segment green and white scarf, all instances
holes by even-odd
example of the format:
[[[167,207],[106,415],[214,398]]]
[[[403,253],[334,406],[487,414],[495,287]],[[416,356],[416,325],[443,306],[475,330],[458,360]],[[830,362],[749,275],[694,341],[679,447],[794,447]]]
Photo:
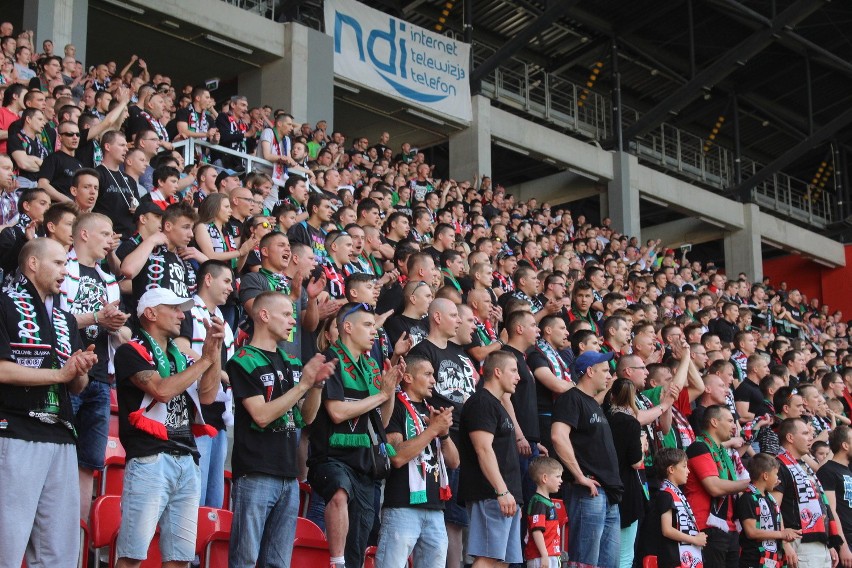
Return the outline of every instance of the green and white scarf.
[[[428,498],[427,493],[427,465],[426,460],[427,456],[425,448],[418,457],[409,461],[407,465],[408,469],[408,480],[410,495],[410,504],[414,505],[426,503]],[[405,431],[405,440],[414,439],[425,431],[426,426],[422,416],[414,407],[406,392],[400,390],[397,394],[397,400],[406,408]],[[452,494],[441,449],[441,442],[436,437],[437,456],[440,478],[440,487],[439,494],[442,501],[450,500]]]

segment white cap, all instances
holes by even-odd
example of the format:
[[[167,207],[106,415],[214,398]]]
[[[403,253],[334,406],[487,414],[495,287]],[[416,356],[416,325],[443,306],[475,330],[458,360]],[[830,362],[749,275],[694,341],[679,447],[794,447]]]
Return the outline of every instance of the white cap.
[[[171,290],[167,288],[155,288],[147,291],[143,294],[138,303],[137,310],[137,316],[141,317],[145,309],[149,307],[155,307],[160,305],[179,306],[183,312],[191,309],[194,304],[193,300],[189,298],[182,298],[178,296]]]

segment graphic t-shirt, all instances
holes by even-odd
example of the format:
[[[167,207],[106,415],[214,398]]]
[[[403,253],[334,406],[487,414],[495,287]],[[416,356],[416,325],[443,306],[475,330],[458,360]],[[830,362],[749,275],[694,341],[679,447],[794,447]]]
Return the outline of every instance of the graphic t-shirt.
[[[839,522],[848,542],[852,542],[852,472],[848,466],[843,466],[832,459],[823,464],[817,472],[817,477],[821,483],[824,491],[835,491],[835,508]]]
[[[69,312],[75,315],[95,312],[105,307],[103,302],[107,295],[106,283],[102,279],[95,268],[90,267],[80,264],[80,280],[78,286],[77,296],[70,302]],[[107,329],[96,324],[79,329],[79,334],[84,346],[95,345],[95,352],[98,357],[98,362],[89,372],[89,378],[103,382],[108,382],[108,345],[109,335]]]
[[[45,158],[38,174],[38,178],[46,178],[51,185],[61,193],[67,197],[72,198],[70,190],[75,172],[83,167],[82,163],[76,158],[67,154],[63,151],[59,151],[51,154]]]
[[[474,392],[478,378],[474,365],[461,347],[449,340],[445,349],[441,349],[429,340],[425,339],[416,345],[411,351],[412,355],[416,354],[426,358],[432,363],[436,382],[430,404],[437,408],[443,408],[454,407],[452,431],[458,431],[462,406]]]
[[[196,288],[196,272],[190,263],[182,259],[174,252],[170,251],[164,246],[160,246],[154,249],[142,269],[133,280],[133,314],[139,299],[148,289],[167,288],[173,291],[179,298],[190,298],[194,295]]]
[[[751,485],[738,499],[735,507],[736,515],[741,523],[749,519],[756,520],[756,528],[763,530],[776,531],[781,529],[780,516],[777,505],[771,495],[759,492]],[[765,540],[761,541],[749,539],[744,530],[740,532],[739,540],[741,549],[740,560],[740,566],[757,566],[766,565],[780,568],[780,562],[773,566],[771,561],[778,561],[782,551],[781,541],[775,540]],[[762,564],[761,559],[765,559]]]
[[[273,352],[247,346],[237,350],[236,355],[226,364],[226,371],[231,380],[235,405],[234,447],[232,460],[234,476],[257,473],[287,478],[298,478],[297,451],[297,428],[304,425],[297,405],[263,428],[255,423],[242,401],[260,395],[266,403],[279,398],[297,385],[301,377],[301,362],[280,350]]]

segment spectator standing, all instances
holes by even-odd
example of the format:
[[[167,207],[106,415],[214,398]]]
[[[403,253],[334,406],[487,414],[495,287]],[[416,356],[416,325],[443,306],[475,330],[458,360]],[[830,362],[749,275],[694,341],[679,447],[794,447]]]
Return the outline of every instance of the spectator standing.
[[[376,319],[370,308],[364,304],[345,304],[336,316],[339,338],[326,353],[329,359],[337,362],[337,368],[324,387],[322,402],[311,434],[308,482],[314,491],[326,501],[325,517],[332,567],[361,566],[374,517],[374,488],[378,477],[386,475],[387,471],[379,468],[393,451],[387,449],[385,429],[393,411],[395,390],[401,374],[399,365],[382,374],[375,359],[363,354],[371,349],[376,331]]]
[[[483,387],[470,397],[462,410],[460,433],[461,478],[459,486],[460,496],[468,504],[470,519],[467,553],[475,558],[474,567],[483,568],[522,562],[520,524],[522,489],[518,450],[513,421],[501,402],[507,395],[511,396],[520,378],[517,369],[517,359],[511,354],[503,351],[490,354],[484,363]]]
[[[564,492],[571,528],[568,549],[569,556],[574,562],[607,568],[613,568],[619,564],[620,536],[620,516],[618,507],[624,488],[619,474],[617,458],[610,425],[596,398],[605,391],[611,377],[608,364],[614,354],[586,351],[577,357],[575,364],[577,386],[558,397],[553,411],[552,440],[557,455],[573,478],[573,484]]]
[[[34,239],[21,250],[20,275],[9,290],[0,297],[0,422],[0,447],[6,459],[0,460],[3,482],[0,486],[0,565],[19,566],[22,558],[29,564],[44,563],[59,567],[76,566],[79,553],[79,491],[72,490],[78,482],[74,427],[70,393],[79,392],[86,386],[88,372],[98,360],[90,348],[83,352],[75,318],[55,305],[49,307],[44,303],[59,292],[60,284],[67,273],[65,268],[66,252],[60,244],[50,239]]]
[[[242,347],[227,365],[228,375],[232,381],[236,403],[235,439],[233,460],[234,474],[234,521],[230,546],[230,567],[290,566],[299,503],[297,429],[312,422],[320,405],[321,389],[325,380],[334,371],[334,362],[326,363],[322,355],[317,355],[303,368],[300,361],[288,355],[277,346],[288,337],[295,322],[292,302],[283,295],[270,290],[255,297],[252,308],[254,331],[250,343]]]
[[[435,381],[432,364],[424,357],[408,356],[406,360],[406,371],[403,375],[393,412],[387,428],[388,442],[394,446],[396,455],[390,459],[394,467],[385,485],[381,524],[376,562],[376,566],[403,566],[413,551],[415,564],[427,568],[445,568],[448,542],[443,513],[444,506],[451,496],[447,468],[458,468],[458,451],[449,436],[449,430],[452,423],[453,407],[434,408],[425,401],[431,396]]]
[[[55,152],[47,156],[41,166],[39,173],[38,186],[46,190],[52,201],[56,202],[63,201],[71,201],[70,189],[75,172],[83,167],[82,163],[74,156],[80,141],[80,129],[74,122],[64,121],[58,127],[58,134],[60,138],[60,148]]]
[[[116,353],[117,384],[119,408],[119,435],[127,456],[122,499],[122,517],[116,545],[117,566],[121,568],[138,567],[147,556],[149,545],[158,526],[160,530],[160,546],[164,562],[190,562],[194,557],[200,489],[195,434],[215,435],[215,430],[204,424],[199,404],[211,404],[215,398],[221,374],[222,321],[214,319],[209,322],[201,358],[195,362],[179,351],[173,340],[179,336],[183,312],[192,306],[192,299],[179,297],[168,288],[153,288],[142,295],[137,307],[140,329],[138,337],[120,347]]]
[[[852,552],[850,552],[850,538],[852,538],[852,506],[850,502],[852,498],[852,472],[849,467],[852,456],[852,429],[844,425],[839,425],[832,432],[829,438],[829,445],[833,455],[831,459],[821,465],[817,472],[817,476],[823,488],[834,517],[840,524],[840,531],[839,536],[844,540],[839,550],[839,560],[844,566],[852,561]]]
[[[199,455],[201,497],[200,505],[222,509],[224,496],[224,478],[225,464],[228,447],[227,427],[233,425],[232,396],[228,374],[222,373],[214,402],[200,405],[205,424],[217,430],[215,436],[195,436]],[[204,323],[214,317],[223,321],[221,309],[233,290],[233,277],[227,265],[217,260],[209,260],[199,267],[197,292],[193,297],[193,306],[185,312],[181,325],[180,336],[174,340],[180,351],[195,359],[199,358],[207,333]],[[221,361],[222,366],[234,355],[234,336],[229,326],[225,325],[223,331]]]

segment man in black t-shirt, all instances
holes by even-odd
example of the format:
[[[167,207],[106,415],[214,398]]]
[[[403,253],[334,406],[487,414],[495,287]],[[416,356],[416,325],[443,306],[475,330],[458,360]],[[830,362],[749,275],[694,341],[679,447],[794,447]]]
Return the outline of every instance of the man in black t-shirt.
[[[187,205],[179,203],[167,207],[162,218],[162,231],[143,240],[121,263],[121,271],[125,278],[133,278],[133,292],[131,308],[135,306],[141,296],[148,290],[155,288],[167,288],[180,297],[190,297],[195,293],[196,283],[195,271],[189,261],[194,260],[200,263],[208,259],[194,247],[188,246],[192,238],[192,227],[197,218],[195,211]]]
[[[133,213],[138,205],[139,196],[136,182],[119,170],[127,154],[127,142],[123,134],[114,130],[104,133],[102,139],[103,157],[102,163],[96,168],[100,176],[99,193],[93,211],[107,215],[113,220],[115,231],[126,237],[134,231]]]
[[[449,429],[452,422],[452,408],[433,408],[426,403],[435,383],[433,367],[426,358],[408,355],[406,359],[406,372],[403,376],[393,413],[387,428],[388,441],[397,451],[391,462],[394,467],[385,485],[376,566],[403,566],[411,553],[416,550],[414,561],[419,566],[445,566],[448,542],[444,521],[443,509],[450,495],[447,467],[458,467],[458,451],[449,436]]]
[[[115,358],[117,392],[119,408],[119,435],[127,457],[122,505],[122,517],[115,550],[119,565],[128,566],[145,559],[156,525],[160,524],[160,544],[163,562],[191,562],[195,555],[196,519],[200,496],[200,479],[195,435],[214,435],[216,430],[204,425],[199,404],[211,404],[215,399],[221,376],[222,320],[211,318],[200,358],[194,362],[178,350],[174,340],[180,333],[180,323],[194,302],[186,297],[179,297],[168,288],[153,288],[140,297],[136,313],[140,323],[139,336],[118,348]],[[166,523],[159,523],[160,518],[171,519]]]
[[[540,454],[540,436],[537,407],[536,381],[526,361],[526,353],[535,343],[539,336],[539,329],[535,318],[531,313],[524,311],[516,311],[507,315],[504,325],[508,335],[508,342],[501,348],[516,358],[520,380],[508,401],[503,401],[515,424],[515,430],[517,447],[520,458],[520,467],[524,485],[524,498],[527,503],[535,492],[535,483],[527,476],[528,463]]]
[[[124,326],[129,316],[120,310],[119,287],[114,276],[101,270],[99,263],[104,260],[111,245],[113,233],[111,219],[100,214],[88,213],[77,218],[73,230],[73,247],[69,252],[66,267],[69,276],[63,280],[59,296],[60,306],[75,315],[81,340],[84,346],[93,346],[99,362],[89,371],[89,385],[78,395],[72,396],[78,440],[78,459],[81,494],[81,519],[89,517],[94,471],[103,469],[110,415],[110,383],[114,372],[113,361],[115,350],[122,340],[130,337],[130,330]]]
[[[75,172],[83,167],[82,163],[75,157],[75,152],[80,142],[80,130],[75,123],[67,121],[58,125],[58,134],[60,138],[60,147],[58,151],[47,156],[42,163],[38,176],[38,186],[47,191],[53,201],[66,201],[71,199],[70,189]]]
[[[470,522],[467,551],[472,557],[488,559],[492,562],[519,563],[523,561],[521,545],[520,522],[522,503],[522,485],[514,422],[500,401],[514,392],[519,380],[516,358],[512,354],[500,351],[488,355],[484,363],[483,387],[470,397],[462,410],[459,448],[462,467],[459,488],[460,498],[466,502],[470,510]]]
[[[742,425],[746,424],[759,417],[771,412],[765,401],[759,385],[761,380],[769,374],[769,367],[768,362],[764,356],[757,354],[753,354],[747,358],[746,377],[734,391],[734,398],[737,414]]]
[[[609,363],[614,354],[586,351],[577,357],[575,362],[577,386],[557,398],[553,413],[552,442],[557,455],[573,477],[573,484],[567,487],[566,500],[571,527],[568,551],[572,561],[593,566],[613,566],[618,565],[620,520],[618,505],[624,488],[619,474],[617,458],[609,423],[595,397],[606,390],[611,379]]]
[[[235,565],[255,565],[260,557],[263,565],[290,565],[299,501],[297,428],[313,422],[320,404],[321,390],[325,380],[334,371],[334,363],[325,363],[324,356],[317,354],[303,369],[300,362],[277,347],[278,343],[287,339],[296,322],[291,301],[284,295],[274,291],[266,291],[255,297],[252,306],[253,334],[249,344],[239,349],[225,367],[234,391],[235,410],[233,468],[234,478],[234,516],[229,555]],[[265,534],[272,534],[275,538],[260,538]]]
[[[73,415],[69,393],[78,392],[86,386],[88,372],[98,359],[92,351],[80,351],[82,346],[73,316],[54,305],[47,307],[44,301],[59,293],[59,285],[65,274],[66,251],[59,243],[50,239],[40,238],[28,242],[21,251],[21,274],[0,298],[0,452],[4,457],[0,462],[0,565],[19,566],[23,557],[30,566],[42,559],[49,559],[57,566],[63,558],[66,564],[75,564],[79,551],[79,496]]]
[[[844,541],[839,552],[840,560],[843,565],[852,560],[852,554],[849,543],[852,536],[852,472],[849,467],[852,456],[852,429],[844,425],[838,425],[832,432],[829,438],[829,445],[833,455],[832,459],[822,464],[817,473],[817,477],[821,483],[836,518],[840,523],[840,534]]]

